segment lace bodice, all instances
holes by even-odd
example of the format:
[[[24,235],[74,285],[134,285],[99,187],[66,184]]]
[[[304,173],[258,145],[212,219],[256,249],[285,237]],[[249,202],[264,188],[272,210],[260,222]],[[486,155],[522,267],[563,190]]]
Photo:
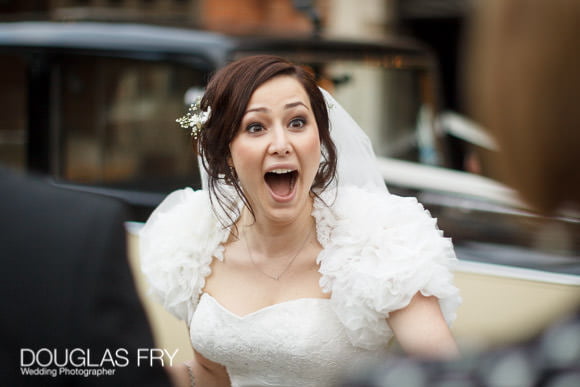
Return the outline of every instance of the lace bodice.
[[[353,361],[376,351],[369,351],[353,346],[348,339],[344,327],[335,314],[328,299],[316,298],[305,298],[288,301],[270,306],[241,317],[229,311],[210,295],[203,293],[190,324],[190,335],[194,348],[205,357],[226,366],[233,386],[245,387],[250,386],[331,386],[334,382],[334,378],[339,377],[346,367],[352,366]]]

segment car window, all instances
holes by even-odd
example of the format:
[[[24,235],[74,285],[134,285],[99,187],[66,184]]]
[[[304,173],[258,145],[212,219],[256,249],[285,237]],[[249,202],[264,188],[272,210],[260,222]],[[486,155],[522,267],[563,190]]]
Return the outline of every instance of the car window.
[[[325,76],[333,81],[333,95],[353,117],[371,138],[375,152],[380,156],[420,162],[418,134],[417,126],[422,110],[427,107],[427,100],[423,100],[422,86],[421,82],[424,72],[414,69],[398,69],[389,65],[385,65],[379,61],[338,61],[328,62],[325,66]]]
[[[28,102],[26,84],[27,86],[27,78],[26,65],[22,57],[14,55],[5,55],[0,55],[0,63],[2,63],[2,71],[0,71],[0,106],[2,106],[2,114],[0,114],[0,164],[8,166],[15,169],[22,170],[26,169],[27,149],[27,108]]]
[[[196,160],[192,147],[191,136],[175,123],[175,119],[184,113],[184,94],[189,87],[203,85],[206,75],[203,71],[173,63],[136,60],[132,59],[69,55],[60,59],[54,71],[61,80],[56,83],[58,99],[56,116],[60,124],[61,133],[56,133],[60,150],[57,177],[69,182],[153,192],[165,192],[186,185],[195,185],[199,183]]]
[[[580,220],[571,216],[563,216],[544,217],[525,210],[519,210],[487,201],[449,193],[423,191],[415,194],[438,221],[439,227],[453,240],[456,252],[461,259],[512,266],[558,273],[580,275]]]

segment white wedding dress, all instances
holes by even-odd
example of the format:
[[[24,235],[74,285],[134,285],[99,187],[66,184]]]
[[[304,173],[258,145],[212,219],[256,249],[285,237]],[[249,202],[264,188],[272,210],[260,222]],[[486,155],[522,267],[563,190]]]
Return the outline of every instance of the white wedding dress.
[[[233,386],[329,386],[357,359],[384,352],[393,334],[385,320],[389,313],[405,307],[417,292],[438,297],[445,320],[450,324],[461,301],[449,267],[456,259],[450,241],[443,237],[434,220],[414,198],[403,198],[390,194],[373,193],[357,187],[341,187],[335,198],[333,191],[323,195],[324,202],[315,200],[312,216],[316,219],[317,238],[323,249],[317,259],[321,276],[320,288],[331,297],[327,299],[310,298],[293,300],[270,306],[244,316],[235,315],[203,290],[213,259],[223,259],[223,244],[229,236],[229,230],[222,228],[212,210],[207,191],[180,190],[170,194],[154,212],[141,232],[141,252],[142,268],[150,284],[153,295],[172,313],[189,324],[192,347],[202,355],[225,366]]]
[[[328,299],[318,298],[304,298],[273,305],[242,317],[234,314],[223,307],[209,294],[203,293],[190,325],[191,340],[197,351],[206,357],[226,366],[233,386],[326,386],[335,381],[354,360],[367,351],[353,346],[349,341],[344,328],[336,316]]]

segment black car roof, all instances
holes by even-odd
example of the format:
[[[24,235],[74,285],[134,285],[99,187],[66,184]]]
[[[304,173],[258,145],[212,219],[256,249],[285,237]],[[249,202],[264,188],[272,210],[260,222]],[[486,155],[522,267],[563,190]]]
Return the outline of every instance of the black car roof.
[[[292,52],[293,57],[308,61],[313,58],[320,59],[328,58],[337,59],[390,57],[395,63],[402,54],[408,60],[424,62],[427,51],[416,42],[398,39],[388,39],[374,42],[316,38],[308,36],[286,37],[273,36],[265,37],[237,37],[224,35],[219,33],[181,28],[128,23],[80,22],[47,22],[30,21],[0,23],[0,47],[25,48],[36,48],[109,52],[110,53],[140,53],[140,55],[198,55],[202,54],[216,65],[221,65],[236,55],[267,53],[284,55]]]
[[[291,38],[279,37],[255,37],[250,39],[246,37],[242,39],[237,39],[237,50],[246,53],[286,53],[290,52],[299,53],[310,53],[318,57],[323,57],[327,56],[336,59],[363,58],[382,57],[390,55],[403,55],[408,57],[425,58],[428,53],[427,49],[416,42],[408,39],[396,38],[386,38],[380,41],[364,41],[344,39],[321,39],[309,37],[295,37]]]
[[[224,63],[224,52],[228,52],[233,45],[232,41],[225,36],[213,33],[187,29],[150,25],[92,22],[12,22],[10,23],[0,23],[0,47],[29,48],[44,48],[90,50],[114,52],[113,51],[151,53],[184,54],[197,54],[202,51],[216,63]]]

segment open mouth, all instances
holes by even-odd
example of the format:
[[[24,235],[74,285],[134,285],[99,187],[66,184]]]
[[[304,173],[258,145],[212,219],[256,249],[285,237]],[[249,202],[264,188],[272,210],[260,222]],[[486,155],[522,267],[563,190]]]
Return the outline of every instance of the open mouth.
[[[266,173],[264,178],[271,191],[275,196],[282,197],[287,197],[292,193],[297,179],[298,173],[296,170],[284,169],[277,169]]]

